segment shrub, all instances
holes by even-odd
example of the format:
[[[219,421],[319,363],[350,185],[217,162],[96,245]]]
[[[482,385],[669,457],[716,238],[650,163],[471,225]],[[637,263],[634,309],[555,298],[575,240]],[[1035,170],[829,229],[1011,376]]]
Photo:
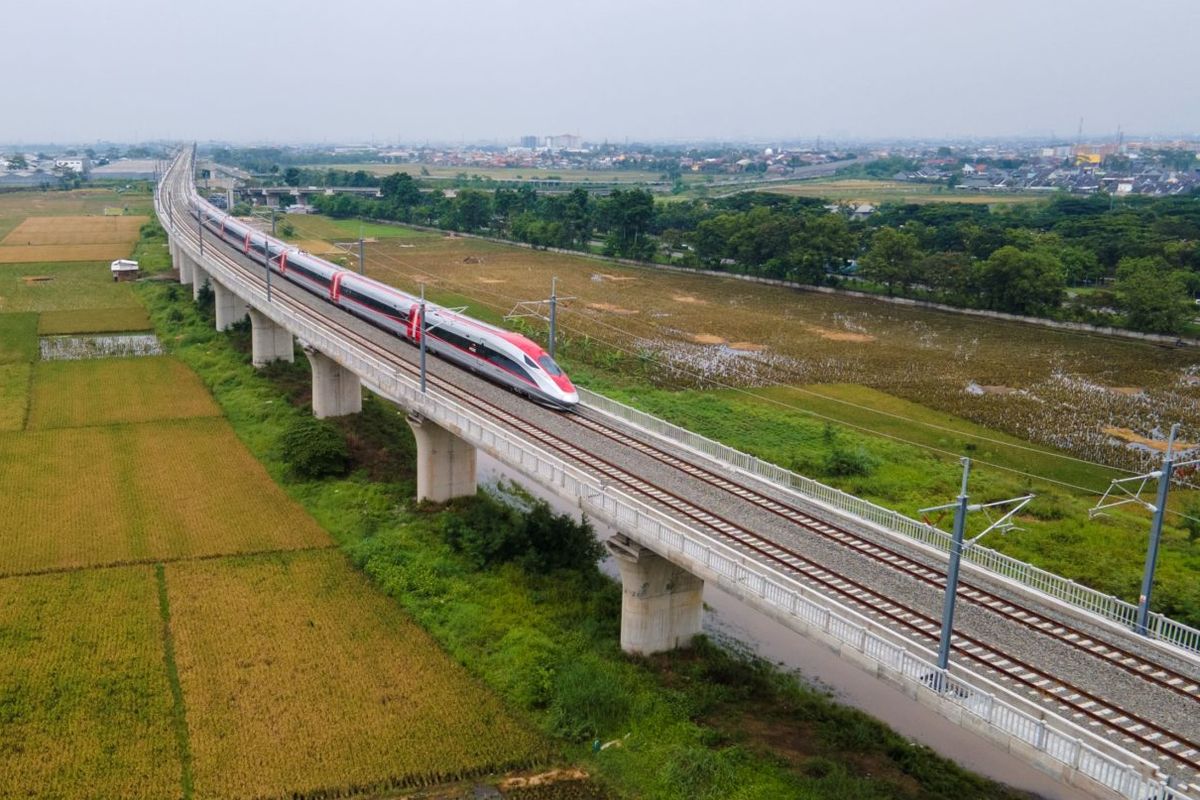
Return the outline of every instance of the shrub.
[[[345,474],[349,464],[349,454],[344,437],[330,424],[312,417],[302,416],[292,422],[281,436],[281,455],[292,477],[303,480],[315,480],[325,477]]]
[[[529,572],[536,573],[561,569],[592,570],[603,554],[603,547],[596,539],[591,525],[585,520],[577,522],[568,514],[556,515],[544,501],[532,502],[528,513],[521,513],[487,494],[481,493],[456,505],[445,518],[443,531],[447,541],[454,549],[468,558],[477,569],[510,561],[516,562]]]
[[[849,447],[840,443],[835,443],[826,456],[824,462],[824,470],[826,474],[837,477],[866,476],[878,466],[878,460],[860,445],[855,447]]]

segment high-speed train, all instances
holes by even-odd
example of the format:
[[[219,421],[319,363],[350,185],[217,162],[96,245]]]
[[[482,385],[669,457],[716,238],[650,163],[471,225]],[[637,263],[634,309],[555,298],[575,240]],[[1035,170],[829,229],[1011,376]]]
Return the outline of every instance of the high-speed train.
[[[384,330],[417,345],[424,330],[427,351],[466,368],[531,399],[559,409],[570,409],[578,404],[578,393],[565,373],[539,345],[525,337],[426,302],[424,329],[420,323],[420,299],[351,271],[343,269],[267,235],[201,201],[191,200],[191,212],[203,227],[271,271],[310,292]]]

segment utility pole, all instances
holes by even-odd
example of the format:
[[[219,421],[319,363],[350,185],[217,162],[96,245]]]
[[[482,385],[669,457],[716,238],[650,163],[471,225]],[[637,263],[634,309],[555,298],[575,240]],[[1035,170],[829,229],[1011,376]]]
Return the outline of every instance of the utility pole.
[[[1113,480],[1109,488],[1093,508],[1089,510],[1089,517],[1095,517],[1107,509],[1131,503],[1142,505],[1152,512],[1150,536],[1145,561],[1143,579],[1135,617],[1134,630],[1139,634],[1149,636],[1149,609],[1171,479],[1175,469],[1200,463],[1200,458],[1176,463],[1174,449],[1180,425],[1176,422],[1171,429],[1161,468],[1146,474]],[[1141,495],[1151,481],[1157,479],[1157,492],[1155,502],[1151,503],[1141,499]],[[1131,491],[1124,485],[1136,481],[1141,481],[1136,491]],[[1114,490],[1119,490],[1118,499],[1108,501]]]
[[[1142,635],[1147,635],[1147,624],[1157,558],[1171,477],[1174,469],[1173,454],[1174,443],[1179,429],[1179,423],[1175,423],[1172,427],[1159,476],[1155,506],[1152,517],[1150,537],[1144,568],[1144,572],[1136,618],[1136,632]]]
[[[425,291],[425,286],[422,282],[420,299],[418,327],[419,344],[420,386],[420,391],[424,395],[426,391],[426,335],[425,314],[426,310]]]
[[[270,263],[271,259],[269,252],[269,246],[264,245],[264,253],[265,257],[264,264],[266,272],[266,298],[268,302],[272,302],[272,284]]]
[[[202,258],[204,254],[203,225],[203,211],[200,211],[197,216],[198,224],[199,253]]]
[[[358,242],[359,255],[358,253],[359,261],[359,270],[360,274],[365,274],[364,238],[360,235]]]
[[[549,329],[548,350],[552,360],[555,356],[556,344],[556,326],[557,308],[556,277],[552,277],[552,289],[549,304]]]
[[[942,621],[937,660],[938,673],[935,685],[938,691],[946,691],[945,680],[952,640],[960,564],[963,552],[988,533],[994,530],[1008,531],[1014,527],[1010,519],[1033,499],[1034,495],[1030,494],[1011,499],[981,504],[970,505],[967,491],[971,460],[964,456],[960,460],[963,468],[959,495],[953,503],[922,509],[921,513],[954,509],[954,520],[946,582]],[[981,532],[968,541],[964,542],[968,512],[979,511],[1012,505],[1000,518],[990,524]]]
[[[276,208],[272,206],[270,210],[271,210],[271,233],[272,237],[276,237]]]

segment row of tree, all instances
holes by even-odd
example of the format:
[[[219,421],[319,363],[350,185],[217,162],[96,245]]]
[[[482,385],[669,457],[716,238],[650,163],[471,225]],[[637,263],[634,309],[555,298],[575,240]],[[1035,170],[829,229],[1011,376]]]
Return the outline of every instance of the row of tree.
[[[1191,323],[1193,294],[1200,290],[1200,195],[1171,198],[1132,198],[1115,205],[1108,197],[1057,196],[1043,203],[998,207],[966,204],[886,205],[864,221],[818,200],[748,192],[721,199],[661,202],[644,190],[618,190],[600,197],[581,189],[562,194],[539,193],[531,188],[432,190],[404,172],[378,179],[366,174],[342,172],[337,185],[358,185],[355,181],[375,181],[381,190],[378,198],[332,195],[313,198],[318,210],[336,217],[367,216],[499,236],[539,246],[587,250],[600,243],[605,254],[758,275],[810,284],[841,284],[962,306],[1128,326],[1147,331],[1181,333]]]

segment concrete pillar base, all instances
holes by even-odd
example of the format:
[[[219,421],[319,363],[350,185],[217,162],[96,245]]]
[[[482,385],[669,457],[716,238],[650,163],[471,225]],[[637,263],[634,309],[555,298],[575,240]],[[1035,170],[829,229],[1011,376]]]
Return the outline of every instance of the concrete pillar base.
[[[174,263],[179,274],[179,280],[182,285],[191,285],[194,280],[194,268],[192,260],[183,252],[181,248],[176,248],[176,254],[174,258]]]
[[[252,330],[252,365],[259,368],[273,361],[293,362],[294,358],[293,337],[288,330],[257,310],[251,307],[249,311]]]
[[[417,501],[445,502],[455,497],[472,496],[476,493],[476,449],[467,442],[429,420],[410,415],[406,418],[414,434],[417,446]]]
[[[620,640],[622,650],[628,653],[647,655],[687,646],[701,630],[703,580],[623,535],[616,535],[605,543],[619,566],[622,582],[622,612]]]
[[[216,329],[220,331],[228,330],[247,316],[247,303],[220,282],[212,280],[215,303]]]
[[[314,414],[318,419],[360,413],[362,408],[362,393],[360,379],[352,372],[318,351],[306,348],[306,353],[312,369],[313,383],[312,404]]]
[[[209,277],[207,273],[199,262],[192,261],[191,266],[193,277],[192,287],[194,300],[199,300],[200,294],[203,289],[209,282]]]

